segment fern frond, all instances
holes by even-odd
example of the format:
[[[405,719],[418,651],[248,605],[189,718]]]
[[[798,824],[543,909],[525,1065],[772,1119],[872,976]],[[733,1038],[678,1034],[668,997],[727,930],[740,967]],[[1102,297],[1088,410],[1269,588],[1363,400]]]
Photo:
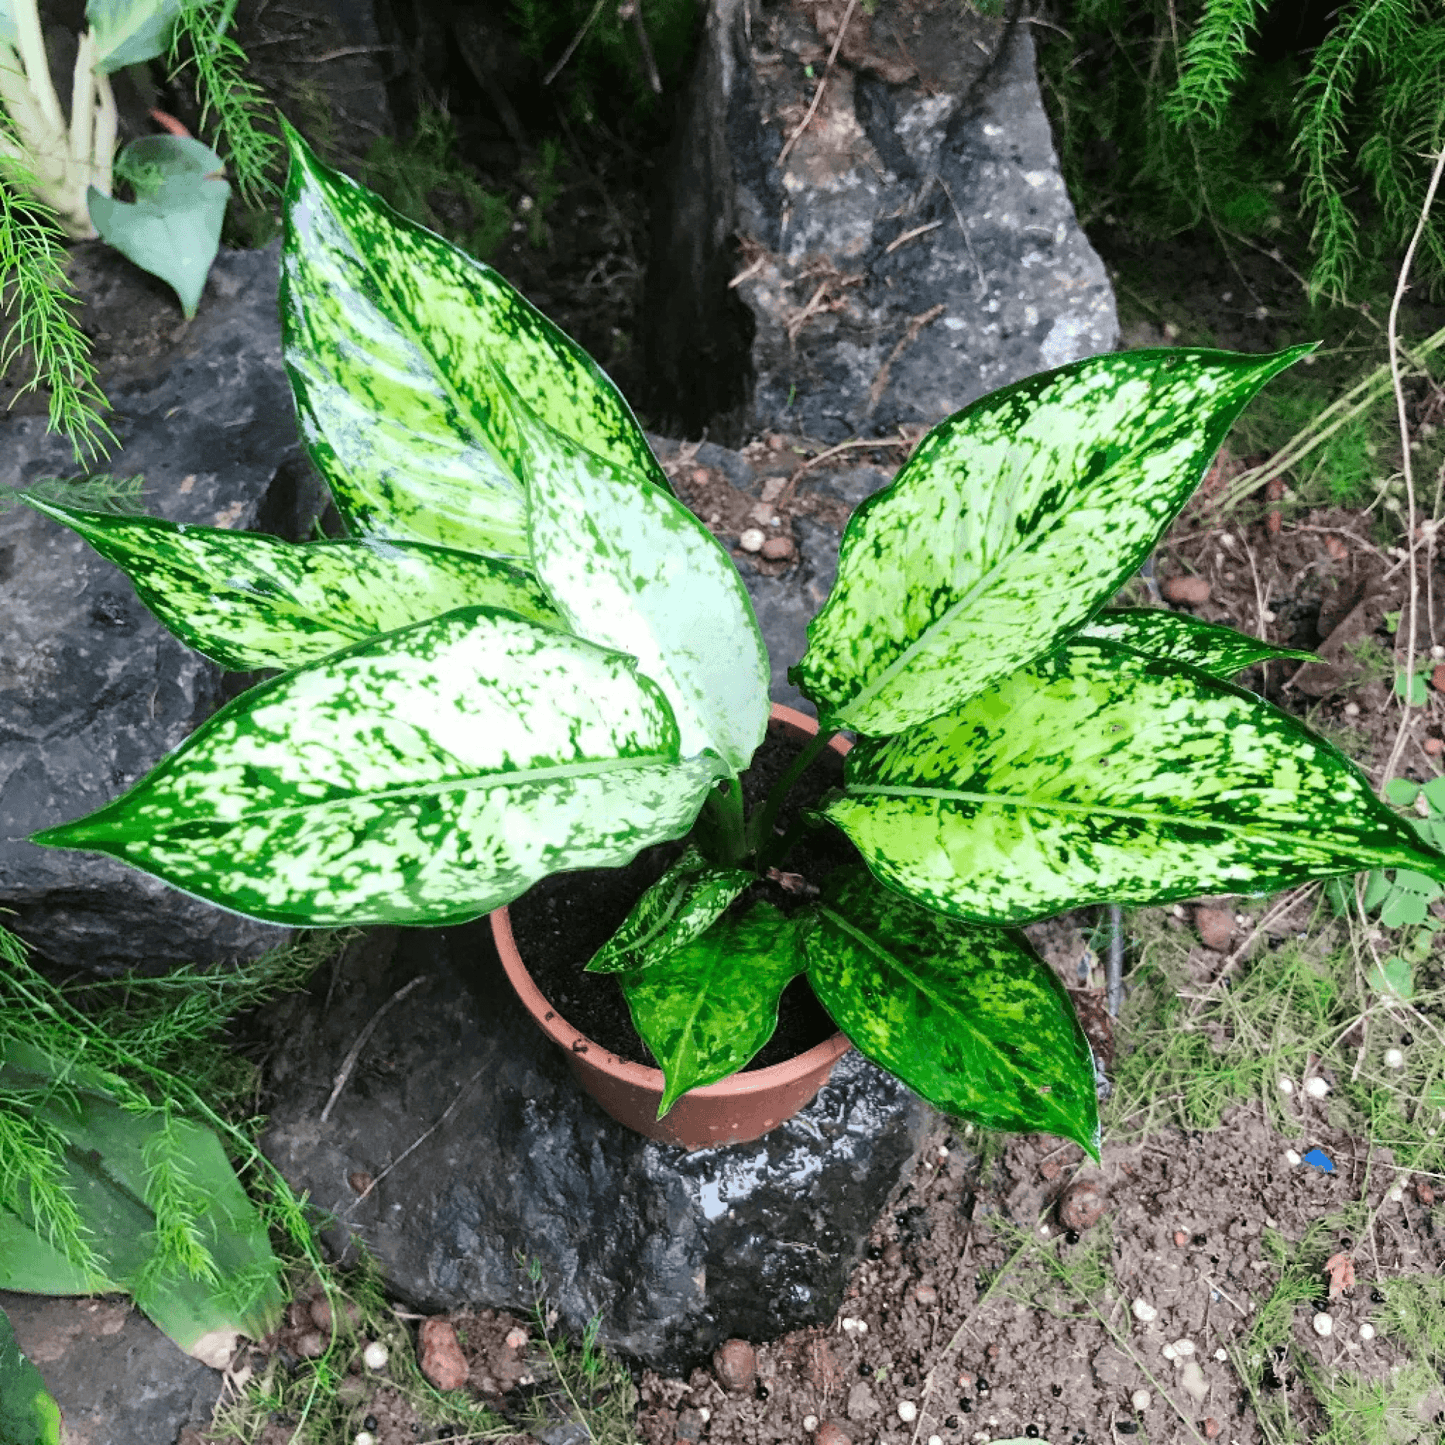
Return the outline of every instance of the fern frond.
[[[1162,103],[1162,113],[1176,129],[1182,129],[1195,116],[1203,119],[1208,128],[1218,130],[1236,85],[1244,78],[1240,59],[1249,52],[1249,32],[1256,28],[1265,0],[1211,0],[1184,46],[1177,85]]]
[[[154,1247],[141,1278],[186,1275],[215,1287],[220,1284],[220,1272],[207,1244],[201,1222],[211,1213],[211,1200],[196,1184],[172,1110],[163,1106],[161,1126],[147,1140],[142,1150],[146,1176],[145,1203],[155,1216]]]
[[[0,1208],[16,1216],[40,1237],[85,1273],[104,1278],[106,1269],[89,1242],[90,1231],[81,1218],[62,1167],[66,1144],[63,1134],[47,1122],[34,1118],[22,1104],[9,1097],[0,1101]]]

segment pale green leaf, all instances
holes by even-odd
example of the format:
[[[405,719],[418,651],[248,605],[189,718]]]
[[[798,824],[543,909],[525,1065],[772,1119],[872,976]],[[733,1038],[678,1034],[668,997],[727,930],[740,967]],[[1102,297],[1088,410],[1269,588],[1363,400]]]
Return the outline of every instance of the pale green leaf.
[[[292,158],[285,193],[280,301],[284,351],[307,451],[328,484],[350,533],[432,542],[464,550],[525,560],[527,552],[523,452],[509,398],[518,395],[549,425],[647,483],[666,489],[668,484],[624,398],[595,362],[492,269],[395,211],[372,192],[318,160],[284,118],[280,119]]]
[[[743,890],[758,880],[756,874],[744,869],[711,866],[696,848],[690,845],[672,866],[640,898],[619,928],[585,966],[585,972],[636,972],[662,960],[706,931]]]
[[[1315,660],[1313,653],[1279,647],[1221,625],[1162,609],[1143,608],[1106,610],[1077,633],[1078,638],[1111,641],[1148,656],[1192,666],[1212,677],[1228,680],[1242,670],[1257,663],[1277,659]]]
[[[1429,779],[1424,785],[1423,789],[1427,802],[1433,813],[1438,814],[1445,814],[1445,777],[1437,777]]]
[[[804,969],[804,956],[794,925],[772,904],[761,900],[745,913],[724,915],[702,934],[644,970],[620,975],[620,982],[637,1031],[657,1059],[666,1081],[657,1117],[662,1118],[681,1095],[693,1088],[720,1081],[739,1070],[765,1045],[776,1029],[779,999],[788,982]]]
[[[1445,857],[1417,839],[1413,829],[1377,798],[1359,767],[1303,724],[1244,689],[1102,642],[1071,642],[952,711],[891,740],[862,740],[846,758],[844,791],[824,811],[851,837],[878,878],[931,908],[981,922],[1014,923],[1094,903],[1153,903],[1210,894],[1276,891],[1314,879],[1376,867],[1409,866],[1445,880]]]
[[[806,944],[809,980],[820,1001],[856,1047],[940,1109],[988,1128],[1020,1132],[1050,1132],[1077,1142],[1097,1159],[1100,1134],[1093,1058],[1064,987],[1020,932],[974,926],[931,912],[881,887],[862,867],[850,866],[829,876]]]
[[[633,660],[489,607],[469,607],[358,643],[252,688],[220,710],[126,794],[87,817],[34,836],[37,844],[103,851],[199,897],[251,917],[292,925],[461,923],[509,902],[549,872],[624,865],[644,846],[685,834],[723,766],[716,758],[680,759],[676,722],[656,685],[635,674]]]
[[[822,611],[808,626],[808,652],[790,675],[832,724],[875,735],[889,735],[944,712],[1063,641],[1104,605],[1139,567],[1193,491],[1240,411],[1269,379],[1314,348],[1303,344],[1267,357],[1188,348],[1143,350],[1093,357],[1015,383],[979,400],[932,429],[892,484],[863,503],[851,516],[841,544],[837,581]]]
[[[1398,957],[1390,957],[1375,964],[1369,975],[1369,984],[1378,992],[1393,995],[1403,1000],[1410,1000],[1414,994],[1412,969],[1407,961]]]
[[[265,535],[82,510],[26,496],[29,505],[70,527],[130,577],[142,602],[187,645],[229,669],[291,668],[318,659],[342,646],[468,605],[489,605],[550,626],[561,622],[542,589],[530,575],[500,560],[419,543],[370,539],[291,544]]]
[[[1418,894],[1411,891],[1397,889],[1386,899],[1381,911],[1380,920],[1386,927],[1395,928],[1421,924],[1428,915],[1426,900]]]
[[[678,720],[684,757],[710,748],[722,756],[737,774],[745,770],[765,733],[769,711],[769,659],[745,585],[730,557],[705,526],[674,496],[625,474],[621,468],[557,433],[519,406],[518,412],[527,448],[531,554],[536,572],[573,633],[637,657],[640,671],[661,686]]]
[[[1404,778],[1397,777],[1390,780],[1383,793],[1387,801],[1397,806],[1406,807],[1413,805],[1421,790],[1420,784]]]
[[[103,74],[112,74],[125,67],[166,55],[169,51],[177,19],[183,7],[182,0],[88,0],[84,15],[93,37],[95,70]],[[0,21],[0,39],[5,38],[5,25]],[[33,0],[14,0],[14,3],[33,3]],[[6,7],[0,0],[0,11]]]
[[[1363,908],[1368,911],[1380,905],[1392,893],[1392,885],[1385,871],[1377,868],[1369,871],[1362,901]]]

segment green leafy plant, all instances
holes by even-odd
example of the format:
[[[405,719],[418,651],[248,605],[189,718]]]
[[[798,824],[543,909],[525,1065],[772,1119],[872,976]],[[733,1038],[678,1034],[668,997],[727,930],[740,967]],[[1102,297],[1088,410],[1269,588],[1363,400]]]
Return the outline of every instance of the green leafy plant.
[[[1180,347],[1095,357],[1010,385],[935,426],[894,481],[855,511],[843,537],[837,579],[791,677],[818,706],[820,730],[755,814],[745,817],[740,779],[766,731],[768,659],[746,591],[728,553],[676,498],[624,400],[597,365],[498,276],[321,163],[290,127],[280,312],[302,435],[350,535],[310,545],[74,507],[32,491],[21,496],[128,572],[147,607],[187,643],[227,668],[283,670],[229,703],[133,788],[93,814],[34,835],[39,845],[103,851],[218,905],[284,925],[458,923],[510,902],[548,873],[624,864],[651,843],[687,838],[690,845],[588,968],[614,973],[667,1080],[662,1106],[743,1066],[773,1030],[780,991],[800,973],[854,1044],[939,1107],[990,1128],[1059,1133],[1098,1153],[1098,1114],[1091,1054],[1063,987],[1016,926],[1078,906],[1266,890],[1382,866],[1445,878],[1445,855],[1376,798],[1356,765],[1301,723],[1227,680],[1261,657],[1301,656],[1178,614],[1104,607],[1159,542],[1249,398],[1310,346],[1259,357]],[[744,896],[810,827],[837,826],[862,855],[791,916]],[[857,733],[842,785],[784,836],[774,828],[788,791],[836,731]]]
[[[0,1445],[60,1445],[62,1428],[59,1407],[47,1390],[38,1370],[20,1350],[8,1317],[0,1310]]]

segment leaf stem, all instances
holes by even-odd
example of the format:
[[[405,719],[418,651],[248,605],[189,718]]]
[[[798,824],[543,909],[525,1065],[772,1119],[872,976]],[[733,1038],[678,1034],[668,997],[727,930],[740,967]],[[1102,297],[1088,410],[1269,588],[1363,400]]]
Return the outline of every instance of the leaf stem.
[[[745,826],[741,780],[732,776],[725,784],[709,791],[702,810],[705,819],[703,835],[697,840],[705,856],[715,865],[730,866],[738,864],[748,851],[747,831]]]
[[[746,852],[757,854],[771,844],[774,825],[790,790],[807,767],[818,758],[827,746],[833,734],[833,730],[821,727],[802,747],[785,773],[771,791],[763,807],[753,818],[748,826]]]

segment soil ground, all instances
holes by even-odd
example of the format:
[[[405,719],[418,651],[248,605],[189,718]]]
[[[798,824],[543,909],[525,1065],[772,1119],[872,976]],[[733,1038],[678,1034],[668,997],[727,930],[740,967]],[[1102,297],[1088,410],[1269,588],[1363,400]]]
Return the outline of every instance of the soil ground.
[[[640,1411],[601,1419],[596,1393],[580,1402],[597,1438],[661,1445],[809,1445],[971,1445],[1000,1440],[1109,1441],[1445,1440],[1439,1281],[1445,1262],[1444,1168],[1435,1140],[1442,1017],[1438,956],[1428,936],[1330,916],[1313,891],[1274,900],[1225,901],[1223,922],[1182,908],[1130,915],[1128,997],[1113,1028],[1102,1010],[1099,920],[1079,916],[1039,931],[1036,940],[1076,994],[1112,1080],[1102,1168],[1058,1140],[985,1138],[944,1120],[875,1228],[838,1317],[823,1328],[752,1345],[753,1369],[725,1389],[710,1369],[682,1381],[640,1376]],[[1202,577],[1210,587],[1196,614],[1290,645],[1325,649],[1328,669],[1270,666],[1240,680],[1322,729],[1369,771],[1385,762],[1402,721],[1394,657],[1411,585],[1387,415],[1385,434],[1352,432],[1354,451],[1333,450],[1324,476],[1304,466],[1240,502],[1228,496],[1230,481],[1264,454],[1245,425],[1156,555],[1156,578]],[[592,128],[573,125],[549,97],[524,113],[522,139],[484,105],[459,119],[469,159],[448,158],[427,202],[465,230],[481,213],[464,180],[504,199],[509,219],[492,262],[597,357],[647,418],[633,337],[647,255],[647,201],[667,106],[641,126],[601,113]],[[1240,246],[1230,261],[1207,233],[1146,243],[1122,220],[1090,233],[1116,278],[1126,346],[1193,342],[1258,352],[1316,336],[1289,262]],[[314,17],[295,20],[264,3],[241,3],[235,33],[251,59],[245,73],[305,131],[327,101],[328,69],[295,65],[340,43]],[[506,1342],[519,1322],[457,1318],[471,1395],[510,1408],[517,1430],[545,1363],[537,1320],[526,1347]],[[114,376],[169,346],[180,318],[173,296],[157,283],[154,310],[104,321],[80,312],[102,372]],[[442,1435],[357,1370],[343,1382],[352,1421],[384,1445]],[[1416,378],[1406,389],[1422,516],[1440,516],[1437,442],[1445,392]],[[1396,771],[1423,783],[1440,776],[1445,697],[1427,684]],[[1416,559],[1421,607],[1415,654],[1432,665],[1445,638],[1432,529]],[[1378,339],[1378,323],[1353,312],[1330,342],[1335,362],[1355,364]],[[259,1375],[310,1353],[301,1314],[248,1367]],[[1367,970],[1398,956],[1413,961],[1415,992],[1405,1000],[1368,987]],[[344,141],[327,157],[366,180],[360,162],[373,137],[339,128]],[[1441,309],[1413,302],[1404,329],[1417,338],[1445,323]],[[174,89],[160,99],[196,131],[196,106]],[[544,186],[538,135],[563,137]],[[22,353],[0,386],[5,401],[30,372]],[[73,277],[83,293],[90,242],[71,248]],[[291,1438],[280,1415],[247,1441]],[[721,530],[730,520],[705,498],[697,511]],[[28,394],[15,409],[45,411],[45,394]],[[629,1398],[622,1378],[606,1388],[613,1406]],[[1386,1051],[1416,1051],[1400,1073]]]

